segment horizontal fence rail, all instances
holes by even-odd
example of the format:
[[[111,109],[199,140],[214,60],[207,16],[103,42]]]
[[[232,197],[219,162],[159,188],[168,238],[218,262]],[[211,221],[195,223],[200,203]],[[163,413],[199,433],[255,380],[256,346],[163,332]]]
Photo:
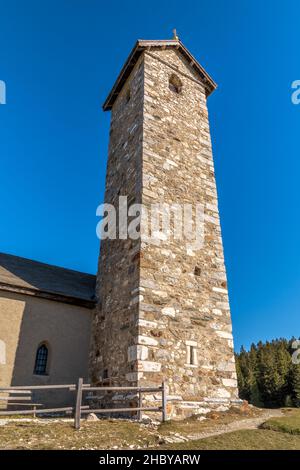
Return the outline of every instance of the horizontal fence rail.
[[[98,387],[83,383],[83,379],[79,377],[78,384],[41,385],[27,386],[0,387],[0,404],[6,402],[9,407],[14,406],[32,406],[32,410],[14,410],[0,411],[0,416],[27,415],[34,415],[34,418],[37,414],[68,413],[74,415],[74,425],[75,429],[80,429],[81,416],[92,412],[97,414],[137,412],[137,419],[141,420],[143,411],[157,412],[161,412],[162,416],[162,421],[166,421],[167,417],[167,400],[166,385],[164,381],[160,387],[135,387],[131,386],[123,387],[118,386],[114,387],[100,386]],[[85,392],[137,392],[138,407],[102,408],[92,408],[88,405],[82,405],[82,400],[98,400],[104,396],[94,395],[83,397]],[[32,402],[32,390],[56,390],[67,390],[76,393],[74,406],[69,406],[53,408],[40,408],[44,404]],[[161,406],[143,406],[143,393],[161,393]],[[12,396],[13,394],[18,396]]]
[[[44,389],[42,390],[53,389],[72,389],[70,390],[76,389],[76,385],[74,384],[69,385],[65,384],[61,385],[44,385],[26,386],[22,386],[4,387],[0,388],[0,393],[8,391],[9,392],[13,392],[16,390],[24,390],[28,391],[35,390]]]

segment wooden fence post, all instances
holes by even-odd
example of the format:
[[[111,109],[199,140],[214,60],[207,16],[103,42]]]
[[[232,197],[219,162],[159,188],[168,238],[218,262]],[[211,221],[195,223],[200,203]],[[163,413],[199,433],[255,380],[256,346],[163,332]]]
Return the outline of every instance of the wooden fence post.
[[[142,408],[142,392],[140,388],[138,391],[138,409],[139,407],[138,414],[138,421],[141,421],[142,417],[142,412],[140,408]]]
[[[76,430],[80,429],[81,410],[82,400],[82,393],[83,379],[81,378],[79,378],[76,390],[76,402],[75,407],[74,422],[74,426]]]
[[[162,383],[162,422],[165,422],[167,419],[167,395],[166,384],[164,380]]]

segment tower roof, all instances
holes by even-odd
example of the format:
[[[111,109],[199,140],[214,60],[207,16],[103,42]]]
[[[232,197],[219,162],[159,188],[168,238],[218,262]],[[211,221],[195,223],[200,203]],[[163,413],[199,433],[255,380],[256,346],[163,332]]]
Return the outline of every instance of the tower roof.
[[[113,87],[103,105],[103,111],[111,110],[111,109],[125,82],[126,81],[143,51],[153,49],[163,49],[172,48],[178,50],[185,58],[198,75],[201,82],[205,86],[207,96],[214,91],[217,85],[204,69],[183,44],[179,39],[174,39],[170,40],[138,40],[133,48],[120,73]]]

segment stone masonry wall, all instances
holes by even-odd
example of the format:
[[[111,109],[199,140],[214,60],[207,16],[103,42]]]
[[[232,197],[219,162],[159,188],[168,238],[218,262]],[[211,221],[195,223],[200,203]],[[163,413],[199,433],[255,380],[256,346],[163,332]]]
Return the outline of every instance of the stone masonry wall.
[[[102,240],[99,262],[98,279],[96,291],[99,300],[93,324],[93,335],[90,359],[90,375],[93,383],[98,383],[104,380],[113,385],[131,385],[137,378],[136,365],[128,360],[128,347],[135,344],[138,331],[137,323],[138,313],[139,260],[140,240],[118,239],[118,231],[116,240]],[[141,201],[142,165],[143,86],[144,75],[143,62],[141,59],[136,65],[131,75],[130,80],[122,90],[114,104],[111,115],[110,138],[106,180],[105,202],[112,204],[118,209],[118,202],[119,196],[128,196],[128,205]]]
[[[92,382],[97,383],[107,374],[111,384],[156,386],[166,379],[169,389],[169,412],[171,416],[207,412],[212,408],[225,409],[238,398],[231,323],[219,214],[205,91],[196,73],[175,49],[155,49],[143,53],[113,106],[112,113],[105,202],[114,202],[119,195],[127,195],[130,203],[141,202],[148,208],[154,203],[202,204],[204,208],[204,246],[197,252],[186,247],[186,240],[162,239],[156,245],[143,240],[102,241],[97,290],[99,303],[93,327],[94,337],[91,353],[91,366]],[[174,74],[181,80],[182,88],[178,94],[169,88],[169,78]],[[149,395],[148,401],[157,401],[159,396]]]
[[[192,409],[208,409],[212,404],[223,407],[238,398],[231,323],[215,178],[205,92],[195,73],[176,50],[153,50],[145,53],[145,72],[143,146],[143,204],[148,205],[156,202],[201,204],[205,207],[204,246],[198,251],[187,249],[185,242],[173,239],[162,240],[159,246],[142,242],[141,253],[140,282],[143,298],[139,306],[139,343],[145,344],[144,353],[146,360],[139,360],[138,369],[143,374],[140,380],[141,385],[157,385],[163,378],[167,380],[170,398],[177,402],[183,413]],[[183,84],[180,94],[169,89],[169,79],[174,72]],[[192,362],[189,354],[195,355]]]

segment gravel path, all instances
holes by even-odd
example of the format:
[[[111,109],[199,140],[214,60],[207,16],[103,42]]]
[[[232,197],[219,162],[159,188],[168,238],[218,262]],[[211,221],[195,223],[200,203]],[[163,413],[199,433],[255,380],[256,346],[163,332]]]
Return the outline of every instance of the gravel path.
[[[215,436],[222,434],[240,430],[247,429],[256,429],[264,422],[268,419],[275,417],[279,417],[283,416],[282,410],[277,409],[266,409],[260,417],[256,418],[248,418],[237,421],[227,424],[220,424],[217,429],[210,431],[204,432],[197,434],[193,434],[186,436],[189,440],[195,440],[202,439]]]

